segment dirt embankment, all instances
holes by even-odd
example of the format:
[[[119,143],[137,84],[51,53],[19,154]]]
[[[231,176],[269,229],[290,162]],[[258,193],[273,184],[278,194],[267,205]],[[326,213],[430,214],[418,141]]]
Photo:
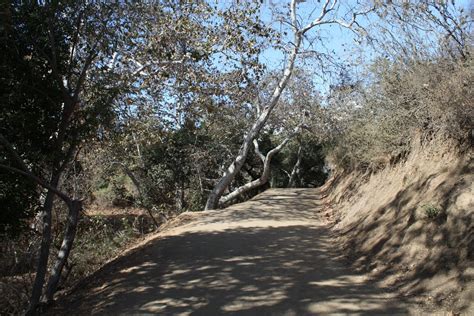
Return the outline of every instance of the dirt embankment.
[[[474,313],[473,264],[474,166],[472,148],[460,155],[455,148],[440,147],[438,143],[432,142],[427,146],[415,145],[405,161],[388,167],[374,174],[353,173],[336,178],[330,187],[327,202],[333,210],[327,213],[335,219],[334,229],[340,234],[341,244],[359,269],[370,272],[382,285],[398,288],[405,296],[417,296],[424,305],[435,310],[443,309],[448,311]]]

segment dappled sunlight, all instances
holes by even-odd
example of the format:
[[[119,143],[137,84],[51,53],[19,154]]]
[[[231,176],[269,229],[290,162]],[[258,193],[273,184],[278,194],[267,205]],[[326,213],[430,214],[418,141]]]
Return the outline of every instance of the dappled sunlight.
[[[323,313],[325,314],[329,313],[333,314],[333,311],[338,311],[338,313],[343,313],[358,314],[358,315],[370,313],[376,315],[384,314],[389,315],[393,315],[393,311],[388,311],[388,312],[384,309],[380,309],[380,304],[388,299],[384,297],[377,298],[371,298],[366,300],[362,300],[359,298],[333,298],[323,303],[312,303],[308,305],[307,311],[311,313],[319,314]]]
[[[257,294],[247,295],[243,295],[237,298],[233,301],[225,305],[221,309],[225,312],[238,312],[244,310],[248,310],[252,308],[268,306],[272,306],[277,304],[288,298],[285,291],[281,290],[276,290]]]
[[[110,264],[103,274],[97,276],[97,284],[90,287],[101,289],[93,297],[80,292],[70,297],[68,304],[85,313],[153,313],[166,315],[277,314],[297,315],[306,314],[318,314],[325,311],[337,313],[355,312],[376,314],[382,311],[393,313],[406,313],[407,309],[404,301],[389,299],[384,290],[375,286],[371,280],[350,270],[333,245],[329,229],[321,224],[317,190],[271,190],[249,201],[223,210],[207,212],[201,217],[181,227],[174,228],[142,247]],[[292,198],[299,195],[309,197],[301,200]],[[279,197],[279,203],[273,204],[273,197]],[[100,287],[104,283],[109,285]]]

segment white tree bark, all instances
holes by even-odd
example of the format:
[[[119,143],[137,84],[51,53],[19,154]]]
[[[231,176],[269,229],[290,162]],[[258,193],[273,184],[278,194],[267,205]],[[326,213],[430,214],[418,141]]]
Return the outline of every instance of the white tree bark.
[[[303,124],[301,124],[295,128],[294,132],[282,141],[279,145],[268,152],[266,156],[261,153],[258,142],[256,139],[253,140],[254,148],[257,155],[261,160],[263,164],[263,170],[262,174],[259,178],[239,187],[230,193],[224,196],[219,199],[219,204],[222,205],[227,203],[231,201],[244,193],[263,185],[268,182],[271,172],[271,161],[274,155],[281,151],[292,138],[292,137],[298,133]]]
[[[253,141],[259,134],[261,130],[265,125],[273,109],[274,109],[278,102],[282,93],[287,85],[292,74],[297,56],[298,55],[304,33],[301,32],[296,29],[296,15],[295,11],[296,7],[296,0],[292,0],[291,5],[292,15],[294,34],[294,45],[285,68],[282,76],[278,84],[273,92],[269,102],[261,111],[251,128],[244,138],[243,142],[236,157],[229,166],[222,177],[211,192],[206,203],[206,210],[217,208],[219,200],[224,192],[233,180],[244,164]]]
[[[326,0],[321,9],[319,16],[304,27],[300,27],[297,18],[296,7],[298,0],[292,0],[290,6],[290,23],[294,37],[292,49],[289,55],[288,60],[281,78],[276,86],[268,103],[260,112],[255,122],[244,138],[243,142],[236,157],[231,163],[208,197],[205,208],[207,210],[213,209],[217,208],[220,199],[224,192],[229,186],[244,164],[253,141],[259,134],[261,130],[265,125],[272,111],[277,105],[282,93],[286,87],[294,69],[296,59],[300,51],[303,39],[306,33],[314,27],[324,24],[337,24],[346,28],[351,28],[356,22],[357,15],[365,14],[373,10],[373,8],[365,11],[358,12],[354,11],[352,14],[352,18],[349,22],[331,17],[328,17],[328,13],[335,11],[337,7],[338,0]]]

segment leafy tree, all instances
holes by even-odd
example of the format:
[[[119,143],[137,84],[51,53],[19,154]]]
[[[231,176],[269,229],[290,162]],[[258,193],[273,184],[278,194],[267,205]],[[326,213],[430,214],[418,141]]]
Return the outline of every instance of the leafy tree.
[[[60,183],[64,172],[76,155],[81,143],[95,135],[98,126],[107,124],[111,117],[110,104],[117,90],[110,85],[114,73],[104,68],[105,59],[109,58],[114,36],[109,27],[117,26],[110,22],[111,10],[100,10],[94,5],[53,3],[44,5],[12,3],[3,7],[9,18],[4,22],[2,44],[4,53],[1,66],[5,71],[2,77],[2,94],[6,103],[1,117],[0,142],[3,151],[1,169],[25,176],[40,186],[45,195],[41,214],[42,240],[35,281],[28,313],[34,313],[41,296],[46,275],[52,239],[51,221],[55,195],[61,198],[68,207],[68,222],[64,234],[64,238],[45,291],[45,300],[50,301],[56,289],[61,272],[73,243],[78,218],[83,203],[73,195],[61,190]],[[30,198],[34,196],[31,190]]]
[[[199,182],[200,197],[210,184],[203,182],[205,168],[207,181],[217,177],[222,164],[239,149],[234,140],[240,138],[248,123],[245,118],[252,109],[249,102],[255,97],[256,91],[252,81],[258,79],[264,68],[257,58],[268,37],[275,36],[257,17],[258,4],[240,3],[227,10],[216,8],[204,2],[181,1],[164,4],[158,13],[144,9],[137,10],[141,16],[147,16],[140,32],[140,44],[147,47],[146,53],[139,49],[120,53],[116,60],[127,60],[138,68],[134,72],[140,74],[137,85],[118,101],[119,118],[116,127],[111,133],[111,154],[108,161],[123,169],[141,185],[141,203],[151,209],[158,201],[166,201],[170,205],[173,195],[182,196],[187,181]],[[190,170],[197,170],[199,175],[191,180],[189,171],[173,170],[166,161],[173,152],[171,161],[181,161],[180,165]],[[205,165],[196,159],[198,154],[191,151],[196,151],[209,162]],[[187,134],[185,143],[175,143],[176,137]],[[204,146],[199,141],[204,138],[211,143]],[[161,21],[156,23],[147,21]]]

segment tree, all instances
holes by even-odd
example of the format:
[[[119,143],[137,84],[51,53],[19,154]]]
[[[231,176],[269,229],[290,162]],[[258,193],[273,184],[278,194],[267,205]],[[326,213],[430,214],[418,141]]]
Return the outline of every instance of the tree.
[[[68,220],[59,252],[53,265],[44,295],[44,301],[50,301],[57,287],[61,273],[73,244],[78,217],[82,207],[82,200],[60,189],[61,178],[78,151],[82,142],[94,135],[98,127],[109,122],[112,114],[110,104],[117,92],[114,86],[110,86],[114,73],[104,68],[104,61],[110,58],[114,35],[109,29],[115,25],[110,21],[111,10],[100,10],[94,5],[56,3],[41,5],[13,3],[5,9],[11,18],[4,27],[5,35],[2,39],[2,49],[5,53],[1,67],[7,69],[6,76],[2,77],[2,95],[6,96],[5,110],[1,119],[5,124],[0,128],[0,145],[4,153],[1,168],[27,177],[46,191],[41,213],[42,239],[37,268],[28,314],[35,313],[43,291],[52,239],[51,221],[55,196],[59,197],[68,208]]]
[[[222,206],[229,202],[241,195],[249,191],[257,188],[263,185],[269,181],[270,177],[271,167],[271,163],[273,156],[282,150],[293,137],[299,133],[302,126],[299,124],[291,134],[284,138],[284,140],[278,145],[272,149],[268,151],[266,155],[261,152],[259,146],[257,138],[253,140],[254,149],[256,154],[260,159],[263,165],[263,169],[260,177],[237,188],[228,194],[220,198],[219,202]]]
[[[371,45],[379,54],[391,59],[396,57],[401,61],[408,64],[418,60],[428,60],[443,54],[454,60],[466,60],[470,52],[470,32],[472,32],[473,20],[469,13],[469,8],[464,9],[461,4],[454,1],[440,1],[427,0],[415,2],[401,1],[377,2],[377,14],[379,18],[372,21],[368,26],[370,33],[366,38]]]
[[[116,128],[111,133],[113,141],[110,159],[118,165],[125,165],[146,188],[142,190],[151,204],[157,205],[159,201],[170,204],[168,197],[175,193],[180,201],[190,172],[180,172],[165,161],[184,161],[178,165],[192,171],[192,163],[201,172],[197,179],[202,195],[209,185],[203,182],[202,169],[207,168],[207,179],[213,178],[227,157],[229,151],[235,152],[234,139],[241,136],[242,131],[248,123],[244,118],[250,114],[249,105],[257,92],[250,82],[258,79],[263,71],[263,65],[257,60],[261,50],[273,33],[257,17],[258,3],[241,3],[226,10],[212,7],[207,2],[180,1],[167,6],[160,14],[140,9],[140,16],[146,16],[140,32],[140,44],[147,48],[145,51],[135,48],[119,54],[118,59],[130,61],[140,75],[139,87],[118,99],[119,117]],[[191,152],[194,140],[200,152],[207,152],[206,158],[211,165],[203,166]],[[168,159],[169,154],[181,148],[173,147],[173,143],[188,148]],[[186,135],[188,144],[174,142],[178,136]],[[207,141],[215,143],[202,146],[199,140],[207,136]],[[211,136],[218,128],[222,134]],[[223,135],[228,135],[229,141],[223,139]],[[171,172],[174,180],[168,179]]]
[[[292,0],[290,4],[289,14],[290,20],[284,22],[289,25],[293,36],[293,40],[290,44],[291,48],[288,53],[286,65],[268,101],[261,105],[262,110],[258,115],[253,124],[246,133],[238,153],[226,170],[223,175],[210,194],[206,203],[206,209],[215,209],[218,205],[220,198],[241,169],[245,162],[253,141],[257,137],[269,118],[271,113],[277,105],[280,98],[287,85],[289,80],[292,75],[298,55],[301,53],[303,42],[311,30],[321,25],[334,24],[347,28],[351,28],[357,24],[356,20],[359,15],[367,14],[375,9],[372,7],[358,11],[352,8],[351,21],[344,21],[337,16],[339,5],[337,0],[327,0],[322,5],[319,16],[303,26],[298,19],[297,8],[298,0]]]

